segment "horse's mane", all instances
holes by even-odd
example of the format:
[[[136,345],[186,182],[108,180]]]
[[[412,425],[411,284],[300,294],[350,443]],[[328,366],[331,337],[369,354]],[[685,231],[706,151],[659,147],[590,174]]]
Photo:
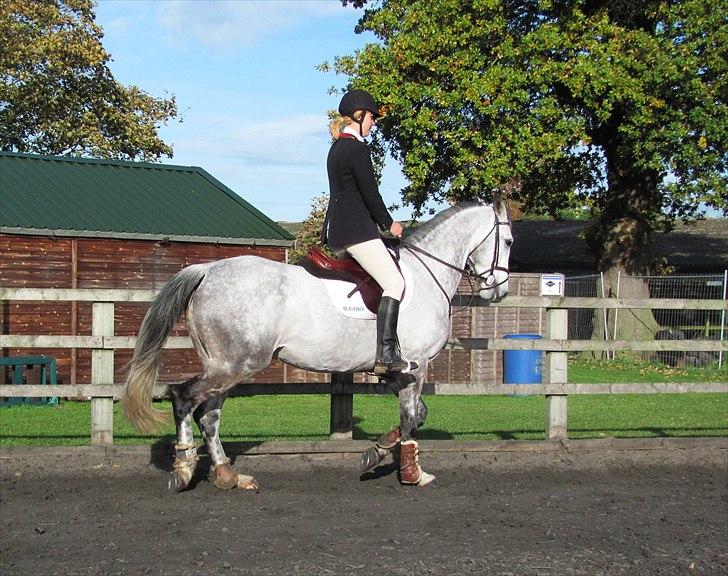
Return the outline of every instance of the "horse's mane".
[[[479,206],[484,206],[481,202],[470,201],[468,202],[461,202],[439,213],[431,219],[418,227],[411,233],[401,241],[403,245],[416,244],[425,239],[442,223],[457,214],[465,210]]]

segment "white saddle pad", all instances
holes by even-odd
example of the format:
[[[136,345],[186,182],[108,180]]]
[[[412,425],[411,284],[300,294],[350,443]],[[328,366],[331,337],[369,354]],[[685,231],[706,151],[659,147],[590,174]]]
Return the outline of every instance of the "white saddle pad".
[[[337,280],[327,280],[322,280],[327,290],[333,306],[340,313],[351,318],[366,320],[372,320],[376,319],[376,315],[369,310],[364,303],[360,292],[356,291],[353,295],[349,295],[355,287],[354,283]],[[406,308],[411,298],[412,286],[413,286],[411,270],[400,262],[401,271],[405,282],[405,293],[400,305],[400,311]]]

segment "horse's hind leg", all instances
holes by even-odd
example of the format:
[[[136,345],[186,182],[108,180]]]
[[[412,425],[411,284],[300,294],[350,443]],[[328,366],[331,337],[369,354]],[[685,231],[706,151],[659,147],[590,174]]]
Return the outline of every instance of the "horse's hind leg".
[[[224,489],[236,488],[258,490],[258,483],[253,477],[236,473],[232,468],[221,443],[219,436],[219,427],[222,405],[225,399],[226,395],[220,395],[208,399],[195,409],[193,416],[203,436],[211,462],[210,476],[213,483],[217,488]]]
[[[219,475],[228,469],[232,472],[219,439],[218,432],[220,410],[225,397],[224,392],[233,386],[237,380],[233,377],[204,378],[200,374],[173,388],[171,394],[175,422],[177,430],[177,441],[175,449],[174,469],[167,484],[171,492],[181,492],[189,486],[199,460],[192,430],[192,419],[196,421],[202,433],[211,458],[213,469],[221,464],[226,464],[228,468],[221,468]]]
[[[187,488],[194,474],[199,459],[194,441],[191,423],[194,406],[187,398],[185,392],[199,381],[199,375],[183,383],[173,387],[171,394],[174,418],[177,431],[177,442],[175,446],[175,453],[174,468],[168,483],[169,490],[173,492],[180,492]]]

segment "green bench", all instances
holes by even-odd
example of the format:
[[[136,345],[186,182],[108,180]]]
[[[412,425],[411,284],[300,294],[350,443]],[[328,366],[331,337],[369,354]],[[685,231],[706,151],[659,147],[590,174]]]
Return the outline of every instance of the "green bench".
[[[50,357],[42,356],[18,356],[0,357],[0,369],[3,373],[3,380],[7,379],[4,367],[10,367],[12,372],[11,383],[15,385],[30,384],[48,384],[53,385],[57,384],[57,367],[55,357]],[[58,397],[25,398],[21,397],[11,397],[0,403],[3,406],[10,406],[28,404],[35,404],[58,405]]]

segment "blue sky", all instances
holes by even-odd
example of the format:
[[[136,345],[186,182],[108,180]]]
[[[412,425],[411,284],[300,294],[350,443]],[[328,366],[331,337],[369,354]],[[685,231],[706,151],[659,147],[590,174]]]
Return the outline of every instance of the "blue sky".
[[[174,146],[174,158],[162,160],[167,164],[201,166],[274,220],[302,220],[308,215],[313,198],[329,193],[324,163],[330,142],[325,111],[337,107],[339,97],[327,94],[328,87],[345,85],[347,78],[317,71],[316,66],[337,56],[351,54],[375,38],[371,34],[358,35],[353,32],[362,11],[342,6],[338,0],[99,0],[96,8],[97,22],[104,30],[103,44],[113,60],[109,65],[116,79],[126,85],[135,85],[158,98],[175,94],[182,122],[176,120],[159,130],[163,139]],[[380,192],[388,205],[400,202],[400,190],[407,184],[394,160],[389,162],[384,174]],[[409,208],[394,212],[395,218],[410,218]]]

